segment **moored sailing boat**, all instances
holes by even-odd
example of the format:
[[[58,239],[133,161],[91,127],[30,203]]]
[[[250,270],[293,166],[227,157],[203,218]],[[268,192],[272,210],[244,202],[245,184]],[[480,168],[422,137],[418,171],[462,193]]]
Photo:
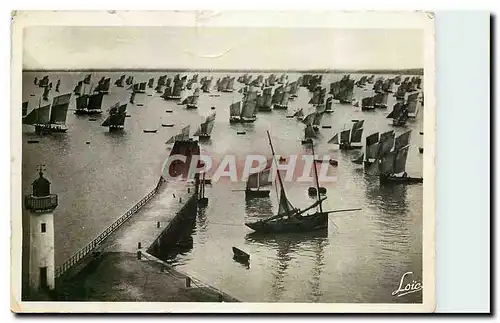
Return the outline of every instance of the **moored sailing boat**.
[[[201,124],[197,130],[193,135],[194,136],[198,136],[200,140],[205,139],[209,139],[215,123],[216,112],[208,116],[205,121]]]
[[[196,88],[193,93],[193,94],[189,96],[184,100],[183,100],[182,104],[186,104],[186,108],[189,109],[196,109],[197,107],[199,96],[199,92],[200,92],[199,88]]]
[[[31,125],[35,127],[35,132],[39,134],[44,133],[64,133],[68,130],[65,123],[71,96],[71,93],[58,96],[53,99],[52,105],[40,106],[42,104],[39,102],[39,107],[33,110],[23,118],[23,124]]]
[[[257,118],[255,114],[256,103],[257,99],[257,92],[255,91],[249,91],[246,95],[244,99],[240,118],[241,122],[250,123],[255,122]]]
[[[362,111],[374,110],[375,108],[374,101],[374,97],[366,97],[361,100],[361,107]]]
[[[111,79],[109,78],[102,78],[104,79],[100,80],[97,86],[94,91],[97,92],[105,94],[108,94],[109,92],[110,85]]]
[[[179,141],[188,141],[190,138],[190,125],[188,125],[181,129],[181,132],[169,138],[169,140],[167,140],[166,144],[172,144]]]
[[[394,149],[382,156],[379,161],[379,174],[380,184],[395,184],[418,183],[422,183],[424,178],[419,178],[409,177],[406,172],[406,164],[409,147],[410,130],[397,137],[394,143]]]
[[[386,92],[379,92],[381,93],[376,93],[374,97],[373,98],[373,106],[376,108],[387,108],[388,93]]]
[[[364,120],[360,120],[353,123],[352,129],[345,129],[340,132],[340,139],[338,133],[333,136],[328,142],[330,144],[335,144],[339,145],[339,150],[345,150],[360,149],[363,147],[358,145],[352,145],[361,143],[363,131]]]
[[[288,92],[284,90],[283,86],[279,86],[281,87],[276,88],[274,94],[272,98],[273,108],[276,109],[281,109],[285,110],[288,108],[289,94]]]
[[[402,102],[397,102],[394,106],[392,111],[391,112],[387,117],[388,118],[392,118],[393,120],[393,126],[404,126],[409,116],[408,105]]]
[[[366,137],[365,153],[362,153],[357,159],[353,160],[354,163],[359,164],[364,164],[364,167],[367,168],[373,163],[375,162],[378,156],[379,144],[379,132],[376,132]]]
[[[270,180],[270,174],[272,162],[270,164],[269,161],[267,167],[263,170],[259,172],[255,173],[249,175],[246,186],[245,192],[245,196],[247,199],[254,198],[258,198],[269,197],[270,191],[262,188],[272,185],[272,183]]]
[[[238,123],[242,120],[240,119],[241,113],[241,101],[237,101],[239,102],[232,103],[229,108],[230,112],[230,116],[229,121],[231,123]]]
[[[84,94],[76,98],[76,108],[74,114],[84,114],[89,115],[100,114],[102,113],[101,108],[102,103],[103,99],[103,93],[99,92],[100,93],[95,93],[88,95]]]
[[[247,222],[245,225],[257,232],[267,233],[292,232],[309,232],[324,229],[328,227],[328,213],[347,211],[352,211],[355,209],[347,210],[340,210],[323,212],[322,204],[326,197],[321,197],[317,171],[316,167],[316,163],[313,163],[314,170],[315,182],[317,189],[317,201],[308,207],[302,210],[294,207],[287,198],[280,172],[277,172],[278,181],[280,188],[278,215],[272,217],[254,222]],[[269,133],[267,132],[274,162],[276,163],[274,150]],[[313,156],[314,154],[314,147],[311,145]],[[319,208],[315,211],[311,211],[315,208]]]
[[[126,111],[127,105],[126,103],[121,105],[117,101],[109,110],[109,115],[107,119],[101,124],[101,126],[108,127],[110,132],[111,132],[124,129],[124,124],[126,116]]]

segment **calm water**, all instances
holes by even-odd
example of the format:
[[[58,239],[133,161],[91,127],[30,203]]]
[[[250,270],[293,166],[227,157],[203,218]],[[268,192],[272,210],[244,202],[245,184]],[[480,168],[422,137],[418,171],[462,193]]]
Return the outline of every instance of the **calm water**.
[[[390,295],[397,288],[402,274],[410,270],[421,281],[422,261],[422,185],[380,187],[377,177],[365,175],[360,166],[350,162],[360,151],[339,151],[337,146],[326,143],[335,132],[351,125],[351,119],[364,119],[364,135],[393,129],[386,117],[390,109],[365,112],[350,105],[334,104],[334,113],[323,118],[322,125],[331,125],[333,129],[321,129],[321,137],[315,148],[317,154],[327,154],[340,161],[335,173],[337,182],[320,183],[328,189],[325,210],[359,207],[362,211],[333,214],[326,234],[307,234],[272,237],[253,237],[243,223],[273,215],[277,208],[277,199],[273,188],[270,198],[245,202],[244,192],[234,191],[244,188],[244,183],[219,182],[208,188],[209,206],[200,212],[193,230],[194,248],[188,252],[179,255],[171,261],[180,268],[236,297],[249,301],[340,302],[421,302],[421,292],[397,298]],[[165,142],[183,126],[190,124],[193,132],[202,119],[211,112],[210,107],[216,106],[217,117],[211,141],[201,145],[202,150],[217,158],[231,153],[242,159],[248,153],[270,154],[265,131],[270,130],[277,155],[298,154],[306,152],[300,141],[303,136],[303,125],[296,120],[284,118],[298,107],[306,107],[311,94],[301,87],[298,99],[292,101],[288,110],[258,114],[258,120],[253,124],[229,125],[229,104],[241,99],[240,93],[221,93],[220,98],[201,94],[198,110],[188,110],[172,101],[165,101],[149,88],[148,93],[154,95],[137,94],[136,105],[128,105],[125,132],[111,134],[100,125],[106,117],[106,109],[118,100],[128,102],[129,92],[112,84],[110,94],[104,97],[102,116],[92,123],[87,116],[76,116],[69,110],[67,122],[68,133],[38,137],[31,126],[23,126],[23,194],[30,194],[30,184],[36,177],[36,165],[45,163],[53,192],[58,194],[60,201],[55,213],[56,266],[63,262],[127,210],[153,187],[161,173],[162,163],[170,152]],[[412,134],[407,169],[410,176],[422,176],[422,155],[417,151],[422,145],[422,109],[417,119],[409,121],[406,128],[395,128],[397,135],[411,128]],[[40,78],[47,73],[25,72],[23,79],[23,101],[30,100],[28,112],[36,105],[42,91],[33,82],[34,76]],[[286,187],[289,198],[296,207],[307,207],[311,202],[306,190],[312,183],[287,183]],[[83,79],[85,72],[48,73],[54,85],[61,78],[60,94],[71,92],[77,81]],[[251,262],[248,268],[232,260],[231,246],[237,246],[251,254]],[[93,83],[103,76],[111,77],[113,83],[124,72],[93,73]],[[146,80],[166,73],[134,73],[135,82]],[[340,74],[323,75],[323,86],[341,78]],[[372,91],[355,88],[355,99],[370,95]],[[156,134],[143,133],[142,129],[159,129]],[[39,144],[26,144],[27,139],[40,139]],[[161,123],[175,123],[173,128],[161,127]],[[238,129],[246,129],[246,135],[235,135]],[[288,74],[290,82],[297,79],[298,74]],[[395,100],[390,96],[388,104],[391,108]],[[214,79],[225,74],[211,73]],[[75,101],[73,97],[70,109],[74,109]],[[175,113],[164,113],[171,108]]]

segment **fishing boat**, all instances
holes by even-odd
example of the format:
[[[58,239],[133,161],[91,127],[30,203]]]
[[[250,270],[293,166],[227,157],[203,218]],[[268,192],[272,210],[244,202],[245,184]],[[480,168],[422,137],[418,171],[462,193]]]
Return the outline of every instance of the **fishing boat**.
[[[201,124],[197,130],[193,135],[194,136],[198,136],[199,140],[208,139],[209,139],[215,123],[216,113],[214,112],[206,118],[206,120]]]
[[[166,144],[173,144],[177,142],[179,142],[188,141],[190,138],[190,125],[188,125],[181,129],[181,132],[171,137],[167,140]]]
[[[327,113],[332,113],[334,112],[332,107],[333,105],[333,97],[331,96],[326,99],[325,109],[324,112]]]
[[[183,83],[183,81],[178,79],[177,81],[174,81],[174,85],[173,88],[169,85],[167,83],[167,85],[164,92],[162,96],[163,99],[168,100],[178,100],[181,98],[181,94]]]
[[[229,122],[232,123],[237,123],[241,122],[240,115],[241,117],[241,101],[237,101],[239,102],[232,103],[229,108],[230,112]]]
[[[408,105],[402,102],[397,102],[394,106],[392,112],[386,117],[391,119],[392,117],[393,121],[392,125],[397,127],[404,126],[406,123],[408,119]]]
[[[52,105],[41,106],[41,100],[37,108],[34,109],[22,119],[22,124],[31,125],[35,127],[35,132],[38,134],[53,133],[65,133],[68,129],[65,124],[69,105],[70,103],[71,93],[61,95],[53,98]]]
[[[408,94],[407,103],[408,117],[410,118],[414,118],[417,116],[419,109],[420,102],[419,101],[419,93],[413,93],[409,95]]]
[[[313,144],[313,139],[316,139],[317,137],[317,133],[314,129],[312,125],[309,124],[305,126],[304,133],[304,137],[301,142],[305,145],[308,144]]]
[[[272,87],[267,87],[263,89],[262,94],[257,97],[256,107],[258,111],[271,111],[273,104]]]
[[[124,129],[124,125],[126,116],[126,112],[127,104],[120,104],[120,102],[116,102],[109,110],[109,115],[105,121],[101,124],[101,126],[108,127],[110,132],[119,131]]]
[[[104,94],[108,94],[109,92],[110,85],[111,79],[109,78],[102,78],[104,79],[100,80],[97,86],[94,90],[96,92]]]
[[[55,91],[58,92],[59,92],[59,90],[61,82],[59,78],[56,84]]]
[[[148,88],[153,88],[154,84],[154,78],[151,78],[149,79],[147,84]]]
[[[361,107],[362,111],[371,111],[375,110],[374,99],[374,97],[366,97],[361,100]]]
[[[376,93],[373,98],[373,106],[376,108],[387,108],[388,93],[386,92],[379,92],[381,93]]]
[[[363,131],[364,120],[359,120],[361,121],[354,122],[352,128],[343,130],[340,133],[340,139],[338,132],[327,142],[330,144],[335,144],[339,145],[339,150],[345,150],[360,149],[363,147],[358,145],[352,145],[361,143]]]
[[[287,198],[280,172],[277,172],[278,181],[280,188],[278,215],[272,217],[254,222],[247,222],[245,225],[257,232],[267,233],[292,232],[309,232],[324,229],[328,227],[328,214],[330,213],[355,210],[356,209],[346,210],[328,211],[324,212],[322,208],[322,204],[326,198],[319,195],[319,184],[316,163],[313,163],[314,174],[317,191],[317,201],[308,207],[302,210],[294,207]],[[269,132],[267,133],[274,161],[275,157],[276,159]],[[311,145],[313,156],[314,154],[314,149]],[[318,208],[315,212],[313,208]]]
[[[48,101],[48,97],[50,92],[50,87],[46,86],[48,87],[45,87],[42,95],[42,99],[46,101]]]
[[[280,87],[276,88],[272,97],[273,108],[276,109],[280,109],[285,110],[288,108],[289,94],[289,93],[284,90],[283,86],[278,86]]]
[[[409,177],[406,171],[406,164],[409,147],[409,142],[410,130],[397,137],[394,143],[394,149],[379,158],[379,174],[380,184],[399,184],[422,183],[424,178]]]
[[[267,163],[267,167],[263,170],[259,172],[255,173],[249,175],[246,186],[245,193],[245,199],[256,198],[260,198],[269,197],[270,193],[270,190],[263,189],[261,188],[266,187],[272,185],[272,181],[270,179],[270,173],[271,169],[272,161]]]
[[[298,97],[298,81],[294,81],[288,85],[289,91],[288,89],[289,95],[290,100],[292,100]]]
[[[257,97],[257,92],[255,91],[249,91],[245,97],[243,102],[242,107],[240,118],[241,122],[246,123],[251,123],[255,122],[257,118],[255,113]]]
[[[84,94],[76,98],[76,108],[74,114],[81,115],[93,115],[102,113],[101,107],[104,93],[98,92],[100,93],[88,94],[90,95]]]
[[[121,75],[120,78],[117,79],[114,84],[118,87],[123,87],[124,85],[124,83],[126,75]]]
[[[345,75],[340,81],[334,82],[330,84],[330,93],[333,97],[335,99],[339,101],[339,103],[345,104],[346,103],[351,103],[353,98],[355,80],[350,79],[349,75]]]
[[[193,94],[189,96],[181,102],[183,103],[181,104],[185,104],[187,109],[197,109],[197,106],[199,98],[199,92],[200,92],[199,88],[196,88],[193,93]]]
[[[324,111],[320,109],[320,110],[313,112],[307,115],[302,121],[304,124],[309,125],[311,126],[313,130],[318,131],[321,123],[324,112]]]
[[[81,93],[83,85],[83,81],[79,81],[75,87],[73,91],[74,94],[77,95],[81,95]]]
[[[292,116],[292,117],[296,117],[299,120],[303,120],[304,118],[303,108],[301,108],[295,112]]]
[[[138,83],[134,84],[132,89],[134,93],[144,93],[146,92],[146,88],[147,84],[146,82],[140,82],[142,83]]]
[[[136,92],[132,92],[130,97],[129,102],[132,104],[134,104],[135,100]]]
[[[91,83],[91,79],[92,75],[91,74],[87,74],[84,79],[83,82],[83,83],[88,85],[89,84]]]
[[[206,79],[201,82],[202,85],[201,90],[205,93],[209,93],[210,91],[212,80],[213,79]]]
[[[361,154],[358,158],[352,160],[353,163],[358,164],[364,164],[364,167],[370,167],[376,160],[378,155],[379,143],[379,131],[366,137],[365,142],[366,142],[365,147],[365,152]],[[387,133],[395,134],[391,131]],[[385,134],[382,135],[385,136]]]
[[[38,85],[40,87],[47,87],[49,83],[49,78],[47,75],[45,76],[41,79],[39,80]]]

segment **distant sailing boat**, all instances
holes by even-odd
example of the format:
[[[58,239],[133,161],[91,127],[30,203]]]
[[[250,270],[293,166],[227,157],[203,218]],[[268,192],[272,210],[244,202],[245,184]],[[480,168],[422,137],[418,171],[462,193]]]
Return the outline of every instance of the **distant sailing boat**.
[[[189,96],[185,99],[183,100],[182,104],[186,104],[186,108],[191,109],[196,109],[200,93],[199,95],[199,91],[200,92],[199,88],[196,88],[193,93],[193,94]]]
[[[351,144],[356,143],[361,143],[362,136],[363,130],[364,120],[361,120],[354,123],[351,129],[347,129],[340,132],[340,142],[339,139],[339,133],[335,134],[328,142],[330,144],[335,144],[339,145],[340,150],[362,149],[362,146],[355,146]]]
[[[374,101],[374,97],[366,97],[361,100],[361,107],[362,111],[373,110],[375,109]]]
[[[64,133],[67,131],[66,122],[67,113],[71,97],[71,93],[58,96],[53,99],[52,105],[41,106],[40,100],[39,103],[39,107],[33,110],[23,118],[23,124],[35,126],[35,133]]]
[[[201,88],[204,93],[209,93],[210,91],[212,80],[213,79],[204,78],[206,79],[201,82],[202,83],[202,87]]]
[[[98,92],[99,93],[88,94],[84,94],[76,98],[76,108],[74,114],[85,114],[90,115],[97,114],[101,114],[101,107],[104,93]]]
[[[369,167],[373,163],[375,162],[378,157],[379,143],[379,131],[366,137],[365,153],[362,153],[357,159],[353,160],[354,163],[359,164],[364,164],[365,168]]]
[[[379,178],[381,184],[392,184],[415,183],[422,183],[424,178],[413,178],[408,176],[406,172],[406,164],[409,147],[409,139],[411,131],[409,131],[402,134],[395,139],[393,150],[380,157],[379,162]],[[399,177],[398,174],[402,174]]]
[[[154,82],[154,78],[151,78],[149,79],[147,84],[148,88],[153,88]]]
[[[328,214],[330,213],[356,210],[357,209],[329,211],[323,213],[322,204],[326,197],[321,197],[317,171],[316,167],[316,163],[313,163],[314,170],[315,182],[317,189],[317,200],[311,205],[303,210],[296,208],[291,204],[286,195],[284,186],[279,171],[277,173],[278,181],[280,188],[279,205],[278,214],[268,219],[245,223],[246,226],[258,232],[266,233],[291,232],[309,232],[324,229],[328,227]],[[274,162],[276,162],[274,150],[269,133],[267,132]],[[308,211],[318,207],[318,210],[309,213]],[[314,149],[312,146],[312,152],[314,156]]]
[[[392,111],[391,112],[387,117],[388,118],[392,118],[393,120],[393,126],[404,126],[409,116],[408,105],[402,102],[397,102],[394,106]]]
[[[314,129],[312,130],[318,131],[321,123],[324,111],[322,108],[321,110],[313,112],[308,115],[304,118],[302,122],[307,125],[309,125]]]
[[[239,101],[231,104],[229,109],[230,111],[230,115],[229,122],[232,123],[237,123],[241,122],[241,101]]]
[[[120,78],[119,78],[115,81],[115,85],[118,87],[123,87],[124,85],[124,83],[126,75],[121,75]]]
[[[373,98],[373,106],[376,108],[387,108],[388,93],[386,92],[382,92],[375,94],[375,96]]]
[[[302,140],[302,144],[313,144],[313,139],[317,138],[317,134],[312,125],[309,124],[305,126],[304,133],[304,137]]]
[[[50,87],[46,86],[48,87],[45,87],[42,95],[42,99],[46,101],[48,100],[48,98],[50,91]]]
[[[137,83],[133,85],[133,92],[136,93],[145,93],[146,91],[146,82],[140,82],[142,83]]]
[[[289,84],[289,96],[291,100],[295,99],[298,95],[298,83],[299,82],[295,81]]]
[[[81,95],[82,88],[83,84],[83,81],[79,81],[75,87],[73,91],[75,95]]]
[[[334,112],[332,107],[333,105],[333,97],[331,96],[326,99],[325,109],[324,112],[327,113],[332,113]]]
[[[107,119],[100,126],[109,127],[109,131],[111,132],[124,129],[124,124],[126,116],[126,112],[127,104],[121,104],[117,101],[109,110],[109,115]]]
[[[270,178],[270,173],[271,169],[272,161],[267,164],[265,169],[259,172],[255,173],[249,175],[245,191],[245,197],[248,199],[252,198],[256,198],[269,197],[270,193],[270,190],[262,189],[264,187],[272,185]]]
[[[172,144],[178,141],[185,141],[189,140],[190,136],[190,125],[187,126],[183,128],[182,128],[180,133],[173,136],[165,143],[167,144]]]
[[[275,109],[279,109],[286,110],[288,107],[289,96],[289,92],[285,91],[284,86],[279,86],[281,87],[276,88],[274,94],[272,98],[273,108]]]
[[[257,92],[255,91],[249,91],[245,97],[243,102],[242,109],[240,117],[241,122],[247,123],[251,123],[256,121],[257,118],[255,114],[256,105],[257,97]]]
[[[201,124],[197,130],[193,135],[194,136],[198,136],[200,140],[205,139],[209,139],[215,123],[216,114],[214,111],[214,113],[208,116],[205,121]]]
[[[408,117],[414,118],[417,116],[419,109],[419,103],[418,96],[419,98],[419,93],[413,93],[409,95],[407,99],[407,103]]]
[[[97,92],[106,94],[109,93],[110,84],[111,80],[110,78],[103,78],[103,79],[99,81],[98,85],[94,91]]]
[[[296,111],[293,115],[293,117],[295,117],[299,120],[303,120],[304,118],[303,108],[300,108],[300,109]]]
[[[177,80],[174,80],[173,88],[168,84],[162,96],[165,100],[179,100],[181,97],[181,93],[183,85],[183,81],[177,78]]]
[[[271,111],[272,106],[273,104],[272,87],[268,87],[263,89],[262,94],[258,99],[259,103],[257,105],[257,109],[260,111]]]

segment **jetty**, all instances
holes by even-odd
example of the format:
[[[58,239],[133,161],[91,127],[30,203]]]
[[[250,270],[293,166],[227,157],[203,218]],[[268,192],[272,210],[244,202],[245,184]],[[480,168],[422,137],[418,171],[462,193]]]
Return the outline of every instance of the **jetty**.
[[[56,289],[51,297],[61,301],[145,301],[168,302],[237,302],[238,300],[186,273],[177,270],[155,256],[161,253],[162,248],[168,248],[176,239],[175,235],[184,219],[197,216],[198,180],[190,181],[166,182],[162,177],[156,187],[132,208],[100,235],[61,266],[56,269]]]

